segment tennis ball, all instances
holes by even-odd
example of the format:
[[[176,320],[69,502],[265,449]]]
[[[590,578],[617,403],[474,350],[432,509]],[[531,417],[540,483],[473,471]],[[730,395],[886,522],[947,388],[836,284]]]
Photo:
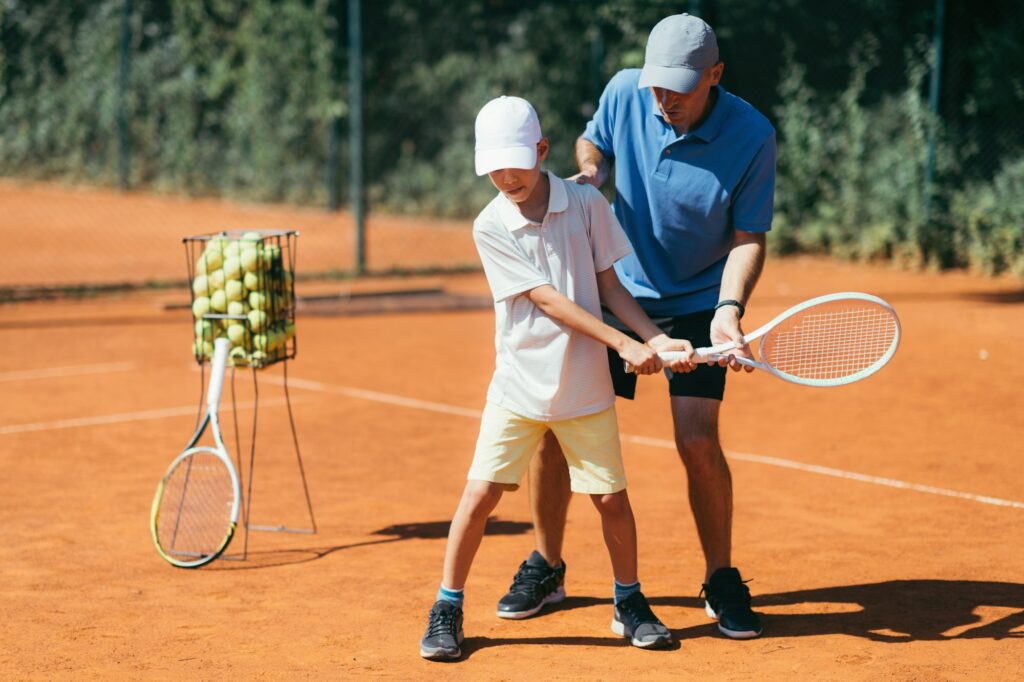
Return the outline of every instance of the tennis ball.
[[[244,248],[248,245],[255,245],[262,242],[263,236],[261,232],[257,231],[248,231],[242,235],[241,239]]]
[[[223,249],[223,255],[225,260],[231,257],[237,257],[241,249],[241,244],[237,241],[232,240],[232,241],[227,242]]]
[[[261,310],[252,310],[247,314],[251,330],[258,331],[263,330],[267,323],[267,313]]]
[[[264,366],[267,362],[267,356],[265,352],[257,350],[250,354],[249,358],[250,364],[254,367],[258,368]]]
[[[207,275],[208,282],[208,286],[211,291],[223,288],[226,280],[223,270],[219,269],[211,272]]]
[[[194,327],[195,331],[195,335],[198,339],[211,340],[214,338],[214,326],[211,321],[202,319],[196,319]]]
[[[235,366],[248,364],[248,357],[245,348],[239,346],[235,346],[229,352],[229,359]]]
[[[286,338],[286,341],[290,341],[295,336],[296,330],[296,324],[292,321],[287,321],[284,326],[284,330]]]
[[[259,253],[256,248],[246,248],[241,251],[239,259],[242,269],[247,273],[254,273],[260,264],[260,258]]]
[[[279,246],[275,244],[269,244],[264,247],[263,254],[264,262],[266,267],[271,267],[275,262],[279,262],[281,259],[281,250]]]
[[[200,256],[197,262],[197,269],[201,272],[207,272],[218,269],[222,263],[223,257],[220,250],[208,247]]]
[[[268,299],[267,295],[261,291],[253,291],[249,293],[248,301],[252,309],[261,310],[265,309],[267,307]]]
[[[231,279],[225,283],[224,291],[228,301],[239,301],[245,298],[247,293],[241,281],[235,279]]]
[[[259,351],[266,351],[270,349],[270,338],[268,334],[257,334],[253,336],[253,347]]]
[[[211,299],[205,296],[199,296],[201,297],[196,297],[192,305],[192,310],[195,317],[200,318],[211,311]]]
[[[237,300],[228,302],[227,312],[229,315],[238,316],[248,315],[249,310],[247,304],[242,301]]]
[[[237,279],[241,280],[242,272],[242,266],[238,256],[229,256],[224,259],[223,266],[224,275],[228,280]]]
[[[243,277],[243,283],[248,290],[252,291],[260,288],[260,276],[255,272],[246,272]]]
[[[211,292],[209,285],[208,277],[203,274],[197,275],[192,284],[192,291],[198,296],[208,296]]]
[[[198,358],[201,357],[208,357],[212,355],[214,347],[212,342],[208,341],[200,341],[198,339],[192,343],[192,354]]]
[[[210,308],[217,313],[225,313],[228,301],[226,293],[223,289],[217,289],[212,295],[209,300],[210,302]]]
[[[244,325],[236,323],[233,323],[227,327],[227,337],[233,344],[238,345],[242,344],[245,340],[246,330]]]

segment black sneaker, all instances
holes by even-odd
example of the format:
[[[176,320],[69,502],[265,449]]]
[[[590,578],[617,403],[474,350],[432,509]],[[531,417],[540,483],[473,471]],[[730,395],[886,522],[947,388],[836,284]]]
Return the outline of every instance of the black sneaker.
[[[506,619],[523,619],[538,613],[545,604],[562,602],[565,598],[564,582],[565,562],[557,569],[551,568],[539,552],[533,551],[527,560],[520,565],[507,594],[498,601],[497,616]]]
[[[428,626],[424,635],[421,640],[420,653],[423,658],[434,660],[458,659],[461,655],[460,645],[463,641],[464,637],[462,626],[463,622],[463,613],[462,608],[449,601],[439,600],[433,606],[429,614]]]
[[[641,648],[659,649],[671,646],[673,640],[670,632],[653,613],[644,595],[637,591],[615,606],[613,620],[611,626],[612,632],[630,639],[632,645]]]
[[[705,598],[705,608],[708,615],[718,620],[719,630],[728,637],[736,639],[745,639],[757,637],[763,632],[760,616],[751,609],[751,598],[749,589],[741,578],[739,571],[732,567],[724,567],[716,570],[712,575],[708,583],[704,584],[701,593]]]

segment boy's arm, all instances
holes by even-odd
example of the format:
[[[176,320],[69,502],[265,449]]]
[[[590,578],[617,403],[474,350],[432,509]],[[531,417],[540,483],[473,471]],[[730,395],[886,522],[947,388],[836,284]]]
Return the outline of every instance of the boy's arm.
[[[620,320],[639,335],[647,344],[658,352],[673,351],[680,351],[692,354],[693,348],[688,340],[674,339],[666,335],[658,326],[654,324],[633,297],[621,283],[613,268],[609,268],[597,274],[597,281],[601,302]],[[687,372],[694,368],[688,355],[685,360],[681,360],[668,364],[671,370],[679,372]]]
[[[654,348],[638,342],[600,320],[560,293],[548,283],[534,288],[523,294],[547,315],[558,322],[599,341],[617,352],[621,358],[632,366],[638,374],[651,374],[660,371],[663,366]]]

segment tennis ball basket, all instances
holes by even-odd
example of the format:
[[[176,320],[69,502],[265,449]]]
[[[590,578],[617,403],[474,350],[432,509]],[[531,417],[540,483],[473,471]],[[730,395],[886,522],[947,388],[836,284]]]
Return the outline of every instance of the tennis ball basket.
[[[231,342],[229,361],[235,365],[260,369],[296,356],[294,279],[297,232],[275,230],[239,231],[184,237],[188,267],[194,328],[192,352],[200,366],[212,357],[215,338],[226,338]]]

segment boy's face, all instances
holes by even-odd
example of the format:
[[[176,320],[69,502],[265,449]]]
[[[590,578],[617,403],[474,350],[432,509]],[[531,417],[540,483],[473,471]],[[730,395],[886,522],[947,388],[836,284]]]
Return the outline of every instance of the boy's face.
[[[487,173],[494,186],[511,201],[518,203],[523,203],[531,197],[539,181],[541,170],[541,162],[546,158],[548,150],[548,142],[546,138],[542,138],[537,144],[537,162],[533,169],[501,169]]]
[[[697,87],[689,93],[681,93],[658,87],[650,88],[663,118],[669,125],[678,126],[688,129],[692,128],[703,116],[708,103],[711,88],[719,83],[725,65],[720,63],[705,70]]]

